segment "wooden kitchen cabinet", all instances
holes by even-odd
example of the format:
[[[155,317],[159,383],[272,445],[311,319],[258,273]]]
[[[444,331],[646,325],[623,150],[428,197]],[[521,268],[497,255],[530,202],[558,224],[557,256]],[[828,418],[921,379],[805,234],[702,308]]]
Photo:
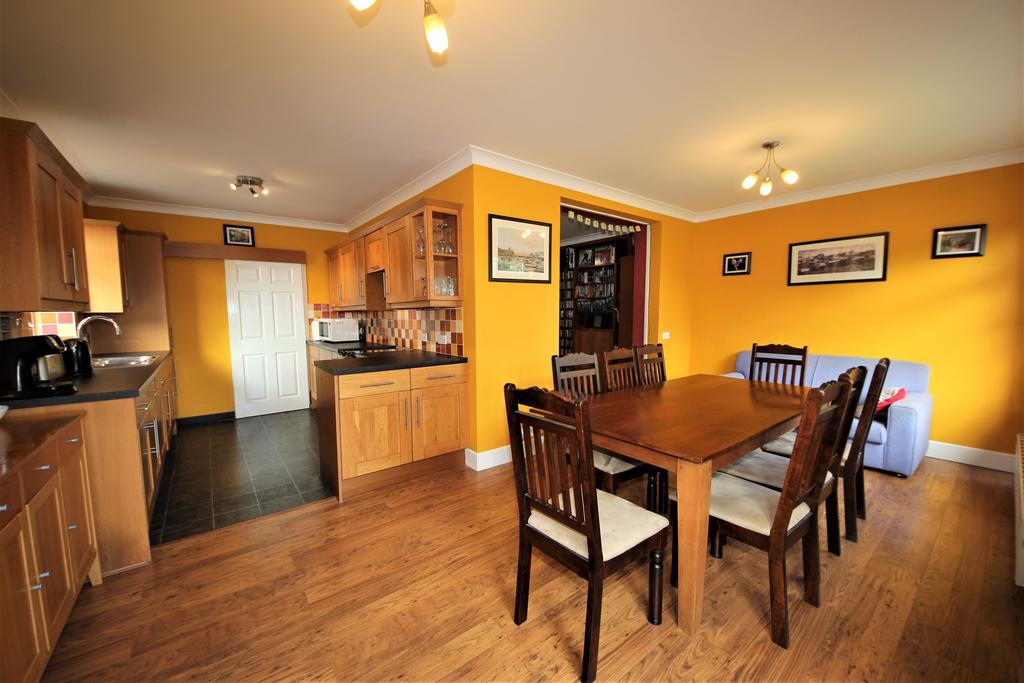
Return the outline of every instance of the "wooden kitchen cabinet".
[[[351,478],[412,462],[411,419],[410,395],[408,390],[344,399],[340,403],[340,419],[341,449],[350,456],[342,459],[342,478]]]
[[[19,515],[0,529],[0,624],[4,624],[3,651],[0,660],[0,680],[18,682],[37,680],[45,666],[48,654],[47,640],[41,617],[42,611],[40,589],[33,589],[37,584],[35,577],[37,573],[32,556],[29,536],[25,523],[24,515]]]
[[[340,304],[342,308],[351,309],[364,307],[366,302],[365,287],[365,277],[364,240],[360,238],[343,246],[339,249],[340,265]]]
[[[386,235],[383,229],[379,229],[365,237],[365,250],[366,272],[370,273],[384,270],[387,262],[386,243]]]
[[[4,180],[4,192],[0,193],[0,241],[5,247],[0,253],[0,310],[17,311],[46,310],[84,310],[89,300],[83,221],[83,195],[86,184],[37,126],[29,122],[0,118],[0,175]]]
[[[124,265],[126,256],[124,248],[124,226],[116,221],[85,219],[84,224],[84,248],[87,261],[90,265],[88,272],[89,311],[100,313],[123,313],[128,303],[128,297]]]
[[[328,260],[329,296],[329,303],[332,308],[339,308],[343,305],[342,296],[342,260],[339,248],[327,252]]]
[[[96,558],[96,545],[90,489],[89,489],[84,450],[80,447],[62,462],[60,474],[61,493],[64,506],[64,514],[68,553],[72,576],[86,576]]]
[[[416,389],[411,392],[415,419],[413,433],[413,459],[418,460],[438,456],[464,447],[465,414],[465,383]]]
[[[412,230],[408,217],[404,217],[385,227],[387,264],[385,271],[385,301],[389,306],[394,303],[407,303],[414,299],[413,251]]]
[[[69,612],[77,587],[72,581],[69,565],[69,553],[65,531],[66,525],[62,507],[58,477],[52,475],[47,482],[25,506],[25,513],[28,524],[37,572],[35,578],[42,596],[42,617],[49,644],[54,645]]]

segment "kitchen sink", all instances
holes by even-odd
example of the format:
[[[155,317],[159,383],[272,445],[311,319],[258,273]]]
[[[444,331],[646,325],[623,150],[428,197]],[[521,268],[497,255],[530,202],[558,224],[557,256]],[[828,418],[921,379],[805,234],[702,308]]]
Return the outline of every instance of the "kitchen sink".
[[[148,365],[156,359],[156,355],[113,355],[109,356],[94,357],[91,365],[95,368],[108,368],[132,366],[143,366]]]

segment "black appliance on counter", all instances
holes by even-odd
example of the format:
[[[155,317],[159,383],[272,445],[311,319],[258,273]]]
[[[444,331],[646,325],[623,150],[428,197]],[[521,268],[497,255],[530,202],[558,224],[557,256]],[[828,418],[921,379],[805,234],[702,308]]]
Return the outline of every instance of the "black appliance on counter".
[[[80,338],[73,338],[63,341],[64,347],[63,355],[66,375],[70,377],[79,376],[91,376],[93,373],[91,353],[88,342],[84,339]]]
[[[46,336],[31,336],[0,340],[0,400],[22,399],[74,394],[78,390],[71,381],[65,379],[64,346],[59,337],[48,335]]]

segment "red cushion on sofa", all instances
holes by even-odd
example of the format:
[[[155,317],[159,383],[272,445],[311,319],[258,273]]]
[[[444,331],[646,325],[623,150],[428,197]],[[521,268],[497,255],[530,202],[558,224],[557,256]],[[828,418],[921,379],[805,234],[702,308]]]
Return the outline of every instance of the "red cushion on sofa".
[[[901,387],[894,387],[892,388],[884,388],[881,393],[878,405],[877,410],[880,411],[894,403],[906,397],[907,393],[905,389]]]

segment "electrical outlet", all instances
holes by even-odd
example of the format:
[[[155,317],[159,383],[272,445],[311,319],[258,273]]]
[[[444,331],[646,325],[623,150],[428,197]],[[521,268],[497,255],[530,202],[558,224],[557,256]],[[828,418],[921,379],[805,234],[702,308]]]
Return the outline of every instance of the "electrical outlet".
[[[450,344],[450,332],[443,331],[436,333],[436,343],[441,344]]]
[[[670,338],[670,332],[668,331],[664,331],[661,336],[663,340],[669,340]]]

